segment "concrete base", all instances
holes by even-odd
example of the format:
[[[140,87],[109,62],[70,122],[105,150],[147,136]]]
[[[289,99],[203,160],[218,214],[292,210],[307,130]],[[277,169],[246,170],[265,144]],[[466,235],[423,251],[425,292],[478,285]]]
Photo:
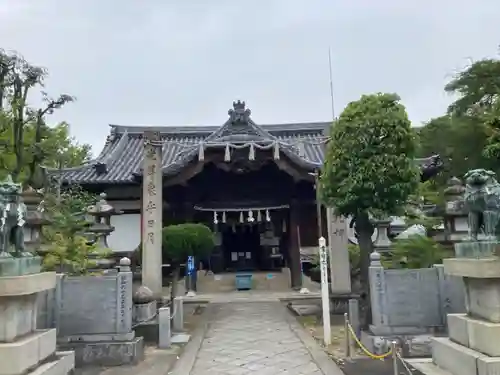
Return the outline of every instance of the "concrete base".
[[[251,272],[252,276],[252,291],[283,291],[283,292],[291,290],[290,281],[290,275],[288,270],[284,269],[280,272],[278,271],[266,272]],[[236,290],[235,286],[236,274],[232,273],[225,273],[208,275],[203,271],[198,271],[197,282],[197,290],[198,294],[211,293],[224,293],[234,291]],[[304,277],[303,286],[311,291],[318,290],[320,285],[315,286]]]
[[[45,272],[43,273],[39,273],[28,275],[16,276],[0,277],[0,297],[5,297],[27,295],[36,293],[55,288],[56,282],[56,272]]]
[[[136,364],[144,359],[144,341],[142,337],[138,337],[133,340],[122,342],[117,341],[97,342],[91,343],[87,342],[77,343],[76,342],[60,344],[59,346],[65,350],[73,350],[75,353],[75,363],[76,367],[89,366],[115,366]]]
[[[464,314],[448,314],[448,323],[450,339],[455,342],[464,346],[478,351],[486,355],[493,357],[500,357],[500,323],[493,323],[472,318]]]
[[[145,343],[157,345],[159,341],[159,331],[158,322],[157,318],[150,321],[141,323],[134,327],[134,330],[137,337],[142,337]]]
[[[129,333],[105,334],[95,334],[79,335],[75,335],[60,337],[57,340],[58,344],[62,344],[74,342],[79,342],[77,343],[85,342],[96,343],[94,342],[117,341],[122,342],[134,340],[136,336],[133,331]]]
[[[392,335],[384,336],[374,335],[368,332],[362,331],[361,334],[361,341],[366,348],[373,353],[379,355],[387,353],[390,349],[391,341],[397,341],[399,345],[403,347],[405,352],[405,357],[425,357],[431,355],[431,344],[433,336],[429,335]]]
[[[490,357],[471,349],[465,347],[454,342],[447,338],[433,338],[432,353],[433,362],[441,369],[448,371],[454,375],[469,375],[473,374],[482,375],[490,375],[500,373],[500,357]]]
[[[483,258],[496,256],[500,247],[500,242],[495,240],[493,241],[466,241],[455,243],[454,247],[455,251],[456,258]]]
[[[36,304],[37,294],[32,294],[30,295],[13,296],[5,297],[0,297],[0,342],[14,342],[17,338],[28,334],[32,332],[36,329]]]
[[[174,344],[187,344],[189,341],[191,336],[188,334],[181,333],[179,334],[173,334],[171,337],[171,343]]]
[[[455,258],[443,259],[444,271],[447,275],[463,277],[480,278],[500,278],[500,259],[496,258],[477,259]]]
[[[56,352],[54,359],[46,362],[41,365],[37,368],[27,374],[28,375],[65,375],[72,374],[74,370],[75,365],[75,361],[74,352]]]
[[[39,273],[41,269],[42,258],[38,256],[34,256],[26,254],[24,255],[26,256],[14,257],[7,253],[3,253],[0,257],[0,275],[5,276],[18,276]]]
[[[378,326],[372,325],[369,326],[370,331],[373,335],[380,336],[397,336],[401,335],[405,336],[414,335],[421,335],[428,334],[431,329],[423,327],[401,326],[386,326],[380,325]]]
[[[467,311],[471,316],[480,318],[495,323],[500,323],[500,278],[486,278],[488,279],[478,278],[464,277],[466,304]]]
[[[35,367],[49,357],[55,352],[56,344],[56,329],[37,331],[13,342],[5,343],[0,343],[0,375],[11,375],[22,374]]]

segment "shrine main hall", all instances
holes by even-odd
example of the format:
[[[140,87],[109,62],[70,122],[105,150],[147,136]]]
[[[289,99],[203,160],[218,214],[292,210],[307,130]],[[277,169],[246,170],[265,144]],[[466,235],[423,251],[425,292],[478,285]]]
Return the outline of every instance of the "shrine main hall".
[[[337,292],[350,292],[350,269],[346,241],[338,236],[345,236],[345,222],[334,219],[330,209],[317,205],[315,185],[316,176],[322,165],[331,121],[323,122],[257,125],[252,119],[251,112],[242,101],[235,101],[225,121],[221,126],[165,126],[161,127],[112,125],[103,150],[96,159],[82,166],[61,170],[64,184],[76,184],[94,193],[106,192],[109,203],[124,213],[111,219],[115,230],[109,240],[110,247],[116,252],[131,252],[142,243],[143,251],[143,283],[155,291],[161,288],[161,230],[164,226],[186,222],[201,222],[214,229],[216,246],[210,257],[201,261],[215,273],[274,271],[289,267],[291,288],[301,288],[301,249],[317,249],[319,236],[323,235],[329,243],[332,278]]]

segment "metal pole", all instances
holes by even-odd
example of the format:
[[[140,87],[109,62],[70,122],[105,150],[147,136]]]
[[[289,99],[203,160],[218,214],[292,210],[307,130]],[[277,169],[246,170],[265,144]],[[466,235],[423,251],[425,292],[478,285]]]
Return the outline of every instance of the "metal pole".
[[[333,81],[332,66],[331,49],[329,47],[329,69],[330,87],[331,103],[332,119],[335,120],[335,111],[334,100]]]
[[[396,341],[392,341],[391,344],[392,355],[393,365],[393,375],[399,375],[398,368],[397,348],[397,343]]]
[[[345,346],[346,356],[349,360],[351,357],[351,356],[350,336],[349,324],[348,313],[344,313],[344,321],[345,341]]]

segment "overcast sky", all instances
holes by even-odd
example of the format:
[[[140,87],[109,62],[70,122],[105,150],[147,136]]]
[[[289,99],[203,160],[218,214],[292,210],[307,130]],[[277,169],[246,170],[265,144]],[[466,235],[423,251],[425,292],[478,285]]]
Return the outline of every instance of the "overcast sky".
[[[222,124],[227,118],[227,111],[235,99],[245,100],[257,123],[328,121],[331,117],[328,62],[328,47],[332,52],[335,109],[338,114],[346,104],[363,94],[382,91],[399,93],[415,125],[443,113],[450,99],[443,91],[443,86],[457,70],[465,66],[469,60],[496,55],[500,41],[500,0],[490,0],[317,0],[0,0],[0,47],[22,53],[30,62],[44,66],[51,71],[46,90],[53,94],[70,93],[78,99],[53,116],[52,122],[67,120],[71,125],[73,134],[79,141],[93,144],[95,153],[99,151],[109,130],[108,124],[161,125],[185,125]]]

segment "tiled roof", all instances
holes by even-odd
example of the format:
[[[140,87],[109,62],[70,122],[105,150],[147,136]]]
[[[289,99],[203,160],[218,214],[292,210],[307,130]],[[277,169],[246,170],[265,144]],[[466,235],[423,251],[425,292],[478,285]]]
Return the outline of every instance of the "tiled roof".
[[[253,145],[261,147],[279,144],[279,150],[294,162],[307,170],[314,170],[323,164],[326,135],[330,122],[295,123],[268,125],[257,125],[250,117],[250,110],[246,108],[244,102],[236,101],[229,113],[229,119],[222,126],[187,126],[179,127],[167,126],[163,127],[111,125],[111,131],[104,148],[96,159],[83,166],[63,170],[63,179],[66,183],[91,184],[124,184],[137,181],[136,178],[142,174],[143,150],[144,146],[143,135],[145,131],[160,133],[162,145],[162,167],[164,175],[173,175],[198,156],[202,144],[203,149],[228,145]],[[420,164],[426,164],[430,158],[416,160]],[[52,171],[55,175],[60,171]]]
[[[65,182],[85,184],[93,183],[116,184],[126,183],[135,181],[135,176],[141,173],[143,154],[143,131],[150,131],[159,132],[163,143],[163,155],[162,164],[164,171],[168,172],[170,167],[177,165],[185,165],[197,152],[200,142],[210,140],[216,141],[222,137],[213,137],[224,126],[185,126],[181,127],[167,126],[163,127],[111,125],[111,133],[103,150],[97,158],[84,166],[64,170],[63,178]],[[299,123],[268,125],[259,125],[258,128],[269,134],[271,138],[279,141],[282,149],[286,148],[289,155],[311,166],[321,165],[324,155],[324,145],[319,144],[324,138],[325,130],[330,126],[331,122],[317,122],[313,123]],[[302,153],[295,147],[298,143],[302,144],[303,149]],[[99,166],[105,167],[105,173],[99,173]]]

